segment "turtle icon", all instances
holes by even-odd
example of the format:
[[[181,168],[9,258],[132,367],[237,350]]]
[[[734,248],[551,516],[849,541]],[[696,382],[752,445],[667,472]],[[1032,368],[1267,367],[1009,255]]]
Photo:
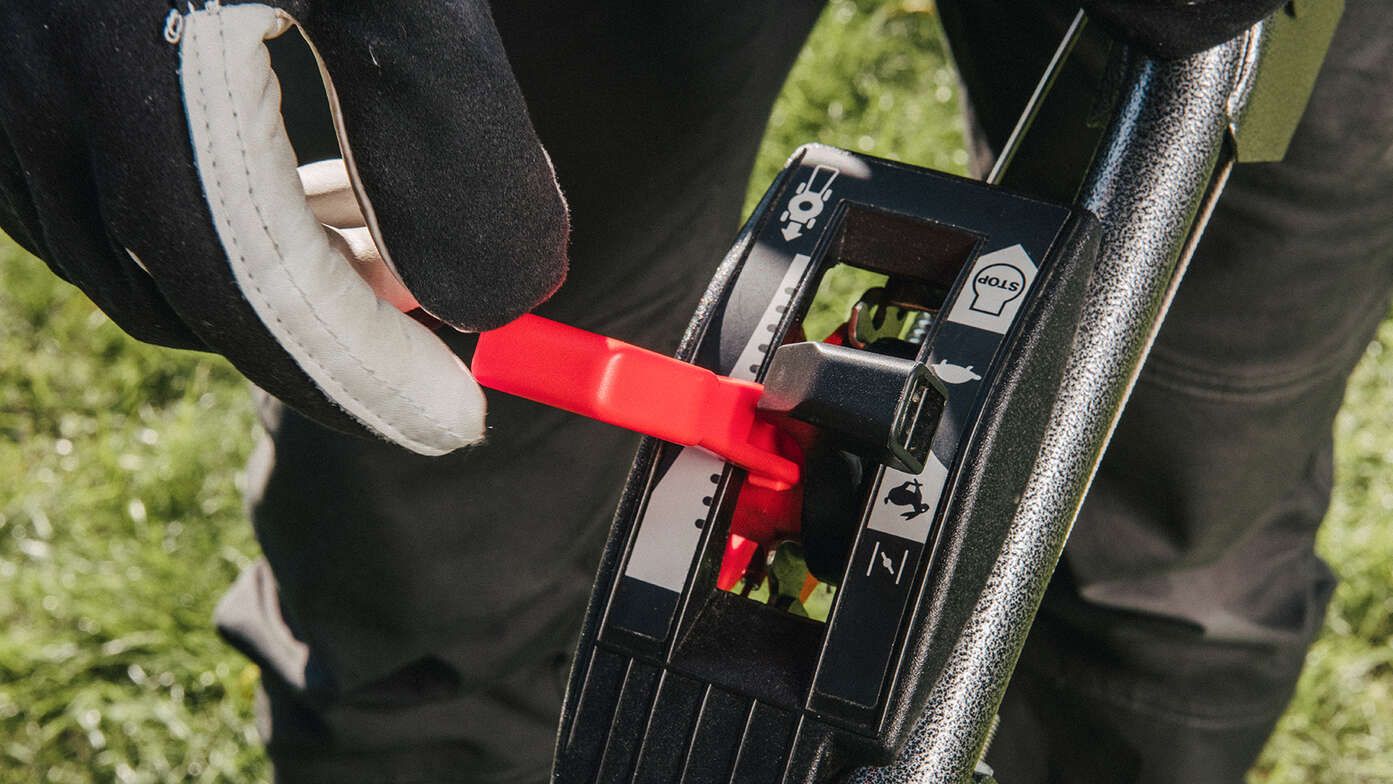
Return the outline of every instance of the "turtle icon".
[[[905,519],[912,519],[930,510],[930,506],[923,501],[922,492],[922,486],[917,479],[911,479],[890,490],[882,503],[892,503],[898,506],[905,506],[910,508],[900,515]]]
[[[949,362],[945,360],[941,360],[930,366],[934,372],[944,383],[956,385],[976,380],[981,380],[981,376],[974,371],[972,365],[964,367]]]

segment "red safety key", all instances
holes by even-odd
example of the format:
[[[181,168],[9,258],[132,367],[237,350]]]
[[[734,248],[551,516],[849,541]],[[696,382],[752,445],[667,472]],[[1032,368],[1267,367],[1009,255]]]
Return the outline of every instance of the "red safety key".
[[[783,490],[800,482],[800,455],[796,443],[778,428],[756,417],[756,404],[764,389],[760,384],[717,375],[709,370],[611,338],[528,314],[500,328],[481,333],[470,367],[477,381],[484,386],[678,444],[701,447],[751,472],[752,481]]]

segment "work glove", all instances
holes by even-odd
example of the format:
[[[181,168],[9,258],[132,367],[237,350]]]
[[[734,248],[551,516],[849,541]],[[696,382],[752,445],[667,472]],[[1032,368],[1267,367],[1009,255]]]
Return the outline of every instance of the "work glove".
[[[564,278],[568,218],[550,163],[530,123],[485,0],[287,0],[177,3],[158,0],[0,0],[0,227],[86,294],[124,330],[149,343],[219,352],[255,383],[322,424],[377,435],[422,454],[442,454],[481,438],[485,400],[465,367],[432,333],[377,296],[346,258],[374,251],[407,301],[460,330],[481,330],[505,323],[549,296]],[[280,114],[280,92],[264,43],[296,25],[314,47],[327,82],[344,161],[305,176],[321,215],[309,206]]]
[[[1139,47],[1150,55],[1163,58],[1180,58],[1212,47],[1234,37],[1285,4],[1288,0],[1085,0],[1084,5],[1088,13],[1117,36]]]

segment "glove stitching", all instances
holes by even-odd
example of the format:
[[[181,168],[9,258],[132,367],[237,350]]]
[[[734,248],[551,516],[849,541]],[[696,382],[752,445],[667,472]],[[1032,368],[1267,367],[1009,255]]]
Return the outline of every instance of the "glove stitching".
[[[320,315],[293,277],[287,276],[291,285],[308,307],[309,312],[324,331],[366,375],[403,400],[427,422],[460,441],[471,441],[470,437],[441,422],[397,386],[379,375],[342,342]],[[284,267],[286,260],[268,226],[265,216],[256,200],[252,186],[247,148],[241,132],[240,117],[234,107],[232,112],[234,129],[248,182],[247,194],[277,258]],[[201,101],[209,143],[210,160],[214,174],[214,183],[225,216],[231,212],[227,206],[226,189],[218,172],[218,161],[212,150],[212,131],[201,58],[195,58],[195,67],[199,75]],[[307,361],[319,370],[341,389],[345,397],[366,409],[372,409],[349,390],[331,370],[313,358],[312,353],[286,328],[282,335],[303,353]],[[257,293],[265,301],[270,301],[248,264],[229,219],[224,217],[223,222],[229,229],[228,233],[235,251],[243,265],[243,271]],[[383,434],[405,445],[438,451],[438,446],[423,443],[406,435],[386,421],[379,421]],[[224,26],[219,18],[219,55],[223,65],[223,79],[230,105],[236,106],[227,68],[227,50]],[[286,326],[277,313],[272,312],[271,317],[281,328]],[[371,429],[378,430],[355,415],[360,422]],[[221,17],[221,5],[214,12],[214,16]]]

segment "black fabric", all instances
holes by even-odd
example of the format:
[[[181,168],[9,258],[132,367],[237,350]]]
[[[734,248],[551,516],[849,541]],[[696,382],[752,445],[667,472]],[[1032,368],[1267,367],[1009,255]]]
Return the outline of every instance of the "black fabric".
[[[460,329],[476,331],[506,324],[549,296],[564,279],[568,217],[547,158],[532,127],[485,0],[466,0],[444,3],[433,0],[341,0],[335,3],[291,5],[335,83],[355,162],[399,275],[427,311]]]
[[[1209,48],[1232,38],[1286,4],[1288,0],[1085,0],[1084,5],[1092,17],[1126,40],[1135,44],[1150,54],[1164,58],[1179,58]]]
[[[0,224],[88,296],[128,333],[152,343],[220,352],[257,384],[324,424],[355,433],[363,430],[322,394],[269,333],[239,291],[214,230],[194,163],[179,84],[179,48],[162,37],[171,4],[149,0],[116,4],[70,0],[40,3],[2,0],[0,36],[0,151],[0,176]],[[463,328],[482,328],[506,322],[546,297],[565,275],[566,209],[512,76],[486,5],[479,0],[446,3],[286,2],[279,4],[304,25],[335,78],[351,145],[390,252],[402,276],[436,315]],[[148,274],[125,251],[136,253]]]
[[[977,160],[973,165],[982,168],[982,158],[1003,147],[1016,125],[1050,60],[1077,12],[1079,3],[1069,0],[1034,0],[1019,9],[1017,0],[939,0],[937,7],[961,84],[966,86],[973,101],[966,107],[970,124],[977,133],[968,133],[969,148]],[[1073,85],[1059,84],[1054,89],[1071,89]],[[1095,64],[1101,71],[1103,58],[1098,57]],[[984,150],[973,149],[973,143],[982,143]],[[1018,23],[1020,18],[1029,19],[1029,24]]]
[[[330,105],[320,78],[318,62],[313,51],[297,29],[266,42],[272,65],[281,87],[281,112],[286,130],[296,154],[298,165],[340,157],[341,153],[334,128]]]
[[[32,254],[39,254],[39,245],[32,231],[39,223],[24,177],[24,172],[7,139],[0,135],[0,229]]]
[[[128,119],[145,149],[162,150],[172,142],[187,149],[187,131],[171,137],[163,123],[144,126],[150,104],[163,104],[182,119],[182,109],[160,100],[177,94],[174,54],[169,46],[147,52],[146,65],[135,66],[137,73],[164,68],[170,78],[161,83],[157,75],[144,80],[145,86],[99,78],[97,62],[74,61],[73,52],[89,52],[96,61],[110,52],[112,35],[121,36],[122,19],[92,25],[85,13],[64,3],[36,4],[13,2],[0,7],[7,23],[0,30],[0,80],[4,87],[0,126],[22,176],[6,176],[6,200],[28,240],[25,245],[39,254],[62,277],[80,287],[125,330],[144,340],[184,348],[203,347],[203,343],[178,317],[154,282],[118,247],[113,246],[98,179],[112,180],[112,170],[126,168],[120,160],[104,160],[89,135],[103,124],[103,105],[120,92],[123,105],[115,116]],[[167,7],[152,19],[152,41],[158,41]],[[185,194],[158,190],[161,206]],[[98,78],[106,95],[93,96],[92,78]],[[154,94],[148,103],[138,93],[152,85]]]

